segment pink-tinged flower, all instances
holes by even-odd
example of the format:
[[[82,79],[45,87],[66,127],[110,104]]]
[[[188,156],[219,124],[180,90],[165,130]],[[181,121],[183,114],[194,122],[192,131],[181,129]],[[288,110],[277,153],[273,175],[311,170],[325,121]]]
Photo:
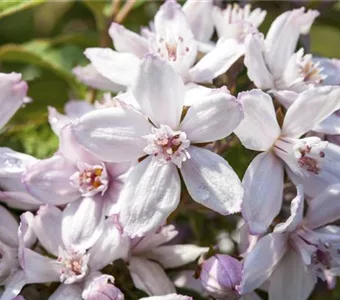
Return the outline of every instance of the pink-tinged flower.
[[[138,299],[141,300],[193,300],[193,298],[192,297],[176,294],[173,293],[173,294],[164,295],[160,296],[145,297]]]
[[[203,262],[200,266],[200,281],[205,290],[215,299],[245,300],[260,300],[256,293],[252,292],[242,296],[238,293],[237,289],[241,282],[242,277],[243,263],[228,255],[222,254],[216,254]]]
[[[117,202],[124,180],[125,175],[130,165],[129,163],[104,163],[77,143],[70,131],[70,126],[66,125],[59,133],[60,144],[58,152],[50,158],[42,160],[30,166],[24,174],[22,179],[29,193],[39,200],[43,203],[58,205],[68,204],[68,208],[75,214],[82,215],[85,211],[93,217],[89,221],[93,227],[98,228],[98,233],[102,228],[105,216],[111,214]],[[71,218],[69,226],[72,226]]]
[[[82,285],[87,280],[94,278],[94,274],[117,259],[126,257],[128,249],[128,244],[122,236],[116,225],[116,217],[111,217],[107,218],[104,225],[98,235],[98,228],[94,228],[91,223],[92,215],[88,211],[84,210],[81,214],[72,210],[69,206],[65,208],[63,212],[51,205],[45,205],[40,208],[32,222],[32,228],[42,246],[51,254],[58,259],[53,259],[43,256],[27,248],[23,249],[23,258],[21,265],[26,277],[27,283],[39,283],[59,281],[66,285],[69,285],[78,283]],[[110,290],[110,287],[100,286],[102,282],[93,283],[96,289],[107,288]],[[89,287],[88,294],[91,295],[91,287]],[[92,299],[89,295],[88,299]]]
[[[244,294],[251,291],[262,285],[267,279],[269,282],[269,299],[281,300],[303,300],[307,299],[314,287],[318,277],[325,281],[325,271],[336,270],[340,264],[340,244],[339,227],[331,225],[326,225],[340,218],[340,207],[339,203],[340,187],[339,184],[329,187],[310,201],[305,217],[303,217],[304,203],[302,186],[297,186],[298,194],[291,204],[291,216],[283,223],[279,224],[275,227],[274,232],[263,237],[259,240],[254,248],[245,259],[244,263],[243,276],[239,291]]]
[[[243,179],[245,194],[242,206],[242,214],[249,226],[252,234],[264,233],[281,208],[282,198],[284,168],[294,183],[303,183],[307,196],[314,196],[331,184],[339,181],[340,175],[340,169],[338,165],[340,150],[339,146],[323,141],[317,137],[299,138],[330,115],[336,110],[340,108],[340,88],[336,87],[325,86],[308,90],[302,93],[288,109],[281,129],[277,122],[272,99],[269,95],[259,90],[254,90],[240,94],[239,98],[243,105],[245,117],[235,132],[246,148],[264,152],[257,156],[248,167]]]
[[[212,13],[213,19],[219,38],[234,39],[240,42],[244,42],[244,40],[247,34],[253,32],[254,28],[258,28],[262,23],[266,15],[266,11],[259,8],[254,9],[256,10],[251,11],[251,5],[247,4],[243,7],[241,7],[236,3],[232,4],[228,4],[226,8],[222,9],[216,6],[213,7]]]
[[[21,221],[19,225],[12,215],[7,210],[0,206],[0,258],[1,256],[0,265],[0,285],[5,287],[0,299],[3,300],[13,300],[20,292],[24,285],[30,283],[30,274],[25,272],[23,266],[26,259],[24,249],[31,247],[35,243],[36,239],[31,227],[32,218],[30,213],[25,213],[20,217]],[[35,263],[34,258],[29,263],[33,264]]]
[[[10,207],[25,210],[30,210],[37,209],[42,203],[28,193],[24,185],[21,180],[22,174],[24,174],[29,167],[39,161],[35,158],[29,155],[22,153],[20,153],[8,148],[4,148],[0,147],[0,201],[4,202]]]
[[[115,83],[103,76],[90,64],[86,65],[88,66],[78,66],[73,69],[73,72],[77,79],[86,85],[87,85],[93,88],[116,93],[117,92],[124,91],[125,87],[121,85]]]
[[[21,74],[15,73],[6,74],[4,73],[0,73],[0,88],[1,92],[0,97],[0,129],[4,126],[25,101],[27,91],[28,87],[26,82],[21,80]]]
[[[144,30],[144,36],[139,35],[118,24],[113,23],[110,28],[109,33],[113,40],[116,51],[108,48],[88,48],[84,53],[97,71],[103,76],[115,83],[126,86],[131,86],[136,79],[143,57],[147,54],[151,53],[168,62],[181,76],[185,82],[211,82],[216,77],[227,71],[232,64],[244,53],[244,46],[231,39],[222,41],[210,52],[206,55],[196,64],[198,42],[195,39],[189,23],[179,4],[173,0],[168,0],[161,6],[154,19],[154,31]]]
[[[245,57],[244,62],[248,70],[248,76],[254,83],[258,87],[265,90],[269,89],[282,90],[294,90],[299,92],[313,86],[321,83],[324,78],[318,63],[313,62],[311,54],[304,55],[303,48],[294,54],[300,34],[307,34],[315,18],[319,15],[319,11],[311,10],[306,11],[302,8],[285,12],[275,19],[268,32],[265,41],[261,33],[247,35],[245,42]]]
[[[136,287],[150,295],[164,295],[174,293],[176,292],[174,285],[165,273],[164,268],[174,268],[182,266],[194,261],[201,255],[209,250],[207,248],[189,244],[187,245],[163,245],[174,238],[179,232],[171,225],[169,225],[161,228],[158,232],[149,234],[144,237],[132,239],[129,258],[129,268],[132,279]]]
[[[72,131],[79,143],[104,161],[121,161],[142,160],[130,171],[120,197],[121,212],[120,219],[125,231],[133,237],[142,235],[157,228],[179,204],[180,188],[179,169],[190,194],[194,200],[222,214],[234,213],[239,211],[243,194],[243,190],[237,175],[224,159],[200,145],[208,143],[228,136],[241,121],[243,114],[240,103],[224,88],[212,90],[198,88],[197,93],[185,93],[185,88],[181,79],[169,64],[149,55],[143,62],[140,74],[132,91],[143,114],[131,108],[113,108],[93,111],[83,116],[73,124]],[[185,96],[195,95],[196,99],[188,99],[193,104],[188,108],[184,108]],[[187,109],[182,117],[183,108]]]

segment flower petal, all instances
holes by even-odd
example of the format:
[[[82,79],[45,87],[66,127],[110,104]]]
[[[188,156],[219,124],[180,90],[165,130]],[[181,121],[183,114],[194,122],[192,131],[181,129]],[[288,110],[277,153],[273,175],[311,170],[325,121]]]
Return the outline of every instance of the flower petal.
[[[171,212],[175,210],[178,205],[180,196],[180,179],[175,165],[171,163],[161,164],[156,161],[152,161],[152,157],[148,157],[136,166],[129,174],[119,200],[121,205],[120,221],[123,226],[125,232],[132,237],[145,235],[145,234],[158,228],[164,222]]]
[[[67,116],[73,119],[75,118],[79,118],[80,117],[86,113],[91,111],[95,109],[94,108],[93,105],[86,101],[82,100],[69,100],[65,105],[64,109]]]
[[[292,201],[290,206],[291,214],[287,220],[283,223],[281,223],[275,226],[274,231],[275,232],[293,232],[303,220],[304,200],[303,188],[302,185],[298,185],[297,188],[297,195]]]
[[[125,53],[117,52],[109,48],[87,48],[84,52],[86,56],[91,62],[95,69],[103,76],[110,80],[115,84],[126,86],[133,84],[137,75],[140,64],[140,59],[134,55],[130,53]]]
[[[49,258],[41,255],[31,250],[32,249],[25,248],[23,254],[23,260],[22,267],[25,273],[26,284],[37,283],[59,282],[59,276],[60,268],[55,260]]]
[[[91,247],[89,251],[90,257],[89,265],[92,271],[101,269],[110,264],[115,260],[121,258],[125,259],[128,254],[130,244],[129,239],[121,234],[117,227],[115,217],[110,217],[104,221],[105,223],[103,231],[100,237],[95,244]]]
[[[156,296],[141,298],[138,300],[192,300],[193,298],[189,296],[186,296],[178,294],[167,294],[169,295]]]
[[[16,296],[19,294],[26,283],[25,276],[24,272],[21,270],[17,270],[16,272],[12,272],[14,273],[7,279],[4,291],[1,295],[0,299],[3,300],[16,300]]]
[[[206,149],[193,146],[191,146],[188,151],[190,155],[190,158],[182,164],[181,171],[184,181],[192,198],[197,202],[221,214],[225,215],[241,211],[240,210],[241,203],[243,196],[243,189],[240,180],[234,171],[224,159],[218,155]]]
[[[241,103],[237,101],[235,97],[231,95],[227,89],[222,88],[220,89],[213,89],[210,94],[199,99],[189,108],[185,117],[180,126],[180,129],[186,133],[189,140],[193,143],[201,143],[210,142],[221,139],[231,134],[234,129],[240,124],[243,114]]]
[[[134,32],[129,30],[123,26],[117,23],[112,23],[109,29],[109,34],[113,41],[115,49],[119,52],[126,52],[131,53],[138,57],[142,57],[149,52],[148,42],[147,39],[142,36],[137,34]]]
[[[332,59],[321,57],[313,57],[313,62],[315,63],[319,63],[320,68],[322,68],[322,74],[327,76],[323,81],[324,86],[325,85],[340,85],[340,60],[338,59]]]
[[[4,202],[9,207],[13,208],[27,211],[28,210],[37,210],[43,203],[37,200],[32,196],[26,192],[14,192],[10,191],[10,192],[5,191],[5,192],[0,191],[0,201]]]
[[[322,121],[321,123],[316,126],[312,128],[313,131],[331,135],[339,135],[340,133],[340,118],[337,112],[335,112]]]
[[[262,34],[248,34],[245,40],[245,54],[244,63],[247,68],[248,72],[248,76],[254,83],[257,87],[265,90],[269,89],[274,88],[274,80],[273,76],[267,66],[264,57],[263,53],[265,48]]]
[[[62,213],[59,209],[54,206],[50,205],[41,206],[33,220],[33,229],[38,239],[45,249],[50,253],[57,257],[58,257],[58,251],[59,247],[63,247],[63,244],[61,236],[61,229]]]
[[[11,247],[15,248],[18,247],[18,238],[17,233],[19,224],[18,224],[16,220],[4,207],[0,206],[0,241]]]
[[[265,43],[268,50],[265,52],[266,61],[272,73],[277,76],[281,76],[289,59],[294,52],[295,51],[300,34],[307,34],[314,20],[319,14],[319,12],[315,10],[309,10],[305,13],[305,7],[284,12],[274,20],[267,34]]]
[[[208,42],[212,36],[214,31],[214,26],[211,12],[213,5],[212,1],[210,0],[205,1],[187,0],[184,4],[182,8],[183,11],[186,16],[191,29],[192,30],[196,40],[203,42]]]
[[[144,114],[150,118],[155,125],[168,125],[173,128],[177,127],[180,121],[185,92],[184,84],[181,78],[167,62],[161,60],[154,56],[149,55],[143,60],[138,77],[134,86],[132,87],[132,91]]]
[[[244,45],[239,43],[233,39],[227,39],[217,44],[215,48],[204,56],[195,66],[191,68],[189,72],[191,81],[196,82],[212,82],[213,79],[224,73],[245,53],[245,49]]]
[[[305,218],[309,228],[314,229],[335,221],[339,219],[340,211],[340,184],[335,184],[330,186],[325,190],[319,194],[319,195],[312,199],[308,203],[308,208],[307,213]]]
[[[0,88],[1,92],[0,101],[0,105],[1,109],[0,114],[0,128],[4,126],[14,114],[21,106],[24,102],[24,98],[26,97],[27,89],[28,88],[27,83],[21,80],[21,74],[15,73],[14,72],[9,74],[0,73]]]
[[[98,239],[103,232],[104,226],[103,202],[100,198],[100,196],[91,197],[85,197],[71,203],[64,209],[62,219],[62,239],[66,248],[72,246],[73,249],[78,250],[82,250],[90,248]]]
[[[165,268],[174,268],[185,265],[194,261],[201,255],[208,252],[209,248],[205,247],[199,247],[195,245],[166,245],[164,246],[160,246],[147,253],[147,257],[158,262]]]
[[[176,292],[175,288],[173,284],[167,276],[161,266],[155,263],[144,258],[132,257],[129,262],[129,266],[130,274],[135,285],[139,289],[145,292],[150,296],[155,295],[164,295]]]
[[[273,233],[265,236],[259,240],[254,248],[245,259],[244,264],[242,281],[240,286],[240,290],[242,294],[250,292],[262,285],[271,275],[285,253],[287,248],[287,239],[286,235],[279,233]]]
[[[79,81],[93,88],[102,90],[106,91],[110,91],[115,93],[117,92],[124,91],[125,87],[124,86],[111,81],[111,80],[107,78],[100,74],[92,64],[88,64],[87,66],[81,67],[83,66],[78,66],[73,69],[73,73],[77,78]]]
[[[242,182],[244,187],[245,193],[242,205],[242,214],[248,225],[251,234],[261,234],[265,232],[280,211],[282,203],[283,185],[284,177],[284,170],[282,162],[270,151],[268,151],[257,155],[247,169]],[[267,171],[271,169],[271,173]]]
[[[316,283],[316,277],[311,270],[309,270],[303,262],[300,256],[294,250],[290,250],[284,256],[281,261],[277,266],[270,279],[269,292],[269,299],[282,300],[307,300],[313,289]]]
[[[56,155],[52,157],[41,161],[31,166],[23,176],[23,182],[30,193],[39,200],[44,203],[60,205],[76,200],[80,195],[78,190],[70,185],[69,177],[77,171],[75,165],[64,157],[60,155]]]
[[[340,87],[332,86],[324,86],[310,89],[302,93],[298,97],[289,108],[286,113],[282,128],[282,135],[289,137],[299,137],[320,123],[334,112],[340,108]]]
[[[60,113],[53,107],[49,106],[48,109],[48,120],[53,131],[56,135],[59,135],[60,130],[65,126],[71,122],[71,119],[67,116]]]
[[[81,295],[82,293],[82,289],[79,285],[75,284],[60,284],[59,286],[54,292],[48,299],[49,300],[81,300],[83,299]]]
[[[116,162],[129,161],[134,160],[146,154],[141,150],[145,147],[146,143],[142,136],[149,134],[151,130],[151,125],[145,117],[132,109],[116,108],[98,109],[83,116],[76,122],[72,126],[72,132],[79,143],[86,149],[90,151],[103,160]]]
[[[266,151],[271,147],[280,134],[280,128],[276,120],[273,102],[270,96],[260,90],[250,90],[252,91],[240,93],[238,98],[243,106],[244,112],[244,118],[239,126],[236,128],[235,133],[246,148],[258,151]]]

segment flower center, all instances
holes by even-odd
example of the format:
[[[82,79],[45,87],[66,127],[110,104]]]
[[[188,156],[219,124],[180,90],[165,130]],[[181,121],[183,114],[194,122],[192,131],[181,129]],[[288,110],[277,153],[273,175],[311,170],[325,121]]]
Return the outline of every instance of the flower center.
[[[182,162],[190,158],[190,155],[186,149],[190,146],[190,142],[187,138],[185,133],[180,131],[173,131],[169,126],[161,124],[159,128],[152,128],[152,133],[143,137],[148,141],[148,145],[144,148],[144,152],[150,155],[153,155],[154,159],[163,162],[171,162],[175,164],[179,167],[181,167]]]
[[[296,139],[286,138],[280,137],[275,143],[274,147],[274,151],[279,157],[285,161],[292,170],[301,173],[301,171],[306,171],[313,174],[317,175],[321,172],[325,157],[325,153],[324,151],[328,144],[328,142],[323,141],[319,138],[315,137],[311,137],[302,139]]]
[[[300,73],[303,77],[305,82],[313,84],[321,84],[326,77],[326,76],[322,74],[322,72],[323,68],[320,68],[319,63],[320,62],[313,62],[311,54],[307,54],[305,55],[300,57],[298,64],[299,66]]]
[[[60,248],[59,253],[58,261],[61,265],[60,276],[60,281],[69,284],[81,280],[85,276],[88,269],[88,265],[89,255],[84,252],[79,252],[72,250],[67,251]]]
[[[104,164],[91,166],[84,163],[77,166],[81,170],[73,174],[70,179],[73,186],[79,189],[83,196],[91,196],[101,192],[103,195],[108,186],[108,175]]]
[[[158,39],[157,44],[157,54],[163,59],[167,60],[171,62],[177,61],[180,56],[184,56],[186,53],[190,51],[190,48],[186,45],[185,45],[183,37],[179,36],[178,38],[172,37],[165,39],[162,37]]]

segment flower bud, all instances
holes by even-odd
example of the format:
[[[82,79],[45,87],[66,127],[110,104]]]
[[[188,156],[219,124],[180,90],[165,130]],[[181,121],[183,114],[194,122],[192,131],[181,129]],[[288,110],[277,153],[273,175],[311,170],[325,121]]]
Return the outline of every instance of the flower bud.
[[[200,279],[203,286],[206,291],[212,296],[217,299],[221,299],[236,300],[241,297],[236,290],[236,286],[240,285],[242,273],[242,263],[236,259],[228,255],[216,254],[203,262],[201,266],[200,275]]]
[[[114,283],[114,277],[107,275],[101,275],[95,277],[89,282],[87,282],[86,287],[82,293],[82,297],[86,300],[93,300],[97,299],[108,300],[124,300],[124,296],[120,290],[112,284]]]

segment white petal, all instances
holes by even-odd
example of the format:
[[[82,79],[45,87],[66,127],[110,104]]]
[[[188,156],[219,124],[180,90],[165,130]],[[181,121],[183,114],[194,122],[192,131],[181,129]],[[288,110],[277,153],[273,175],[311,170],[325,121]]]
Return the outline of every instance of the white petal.
[[[117,23],[112,23],[109,29],[109,34],[113,41],[115,49],[119,52],[128,52],[133,54],[138,57],[142,57],[148,53],[148,43],[147,39],[142,36],[137,34],[134,32],[127,29],[123,26]]]
[[[340,184],[335,184],[328,187],[328,188],[312,199],[309,202],[307,213],[305,218],[309,228],[315,228],[320,227],[329,223],[331,223],[339,219],[340,213]]]
[[[60,269],[56,261],[49,258],[41,255],[25,247],[24,252],[24,256],[23,260],[22,267],[25,273],[26,282],[27,284],[34,283],[42,283],[55,282],[59,282],[59,273]]]
[[[105,220],[105,226],[102,233],[100,237],[95,244],[91,247],[89,251],[90,257],[89,265],[92,271],[101,269],[110,264],[115,260],[121,258],[125,259],[128,254],[130,244],[128,238],[122,235],[118,228],[114,217],[110,217]]]
[[[103,202],[100,198],[100,196],[96,196],[92,198],[88,197],[80,199],[71,203],[64,209],[62,219],[62,239],[67,249],[70,246],[77,250],[82,250],[90,248],[98,239],[102,233],[104,228]]]
[[[326,87],[319,87],[308,90],[300,94],[300,95],[289,108],[285,116],[282,128],[282,135],[289,137],[299,137],[320,123],[334,112],[340,108],[340,87],[324,86]]]
[[[0,206],[0,241],[11,247],[18,247],[18,240],[17,233],[19,224],[16,220],[4,207]]]
[[[244,63],[247,68],[248,72],[248,76],[254,83],[257,87],[265,90],[269,89],[274,88],[274,79],[266,64],[263,53],[264,51],[264,43],[262,35],[258,34],[249,34],[245,40],[245,54]]]
[[[233,39],[227,39],[222,42],[217,44],[215,48],[204,56],[189,72],[191,81],[196,82],[212,82],[213,79],[224,73],[245,53],[245,49],[243,44],[240,44]]]
[[[252,234],[261,234],[265,232],[280,211],[282,203],[283,186],[284,178],[284,170],[282,162],[270,151],[268,151],[257,155],[247,169],[242,182],[245,190],[244,198],[242,204],[242,214],[247,223]]]
[[[158,262],[165,268],[174,268],[185,265],[194,261],[201,255],[208,252],[209,248],[203,247],[199,247],[195,245],[167,245],[165,246],[160,246],[152,250],[151,252],[147,253],[147,257]]]
[[[208,88],[194,83],[187,83],[185,86],[186,91],[185,94],[184,105],[187,106],[191,106],[197,102],[198,101],[202,101],[207,97],[211,95],[211,92],[215,90],[215,89]]]
[[[152,157],[148,157],[136,166],[129,174],[119,200],[121,205],[120,221],[122,224],[125,232],[132,237],[145,235],[145,234],[158,228],[175,209],[178,205],[180,196],[180,179],[175,165],[171,163],[161,164],[156,161],[152,161]]]
[[[28,88],[27,83],[21,80],[21,74],[15,73],[14,72],[9,74],[0,73],[0,91],[1,89],[0,104],[1,109],[0,112],[0,128],[4,126],[14,114],[21,106],[24,102],[24,98],[26,97],[27,89]]]
[[[78,118],[85,114],[86,113],[91,111],[95,109],[94,108],[93,105],[86,101],[82,100],[69,100],[65,105],[64,109],[67,116],[73,119],[74,118]]]
[[[303,188],[302,185],[298,185],[297,188],[297,195],[292,201],[290,206],[291,214],[287,220],[283,223],[281,223],[275,226],[274,231],[275,232],[293,232],[303,220],[304,200]]]
[[[43,203],[37,200],[32,196],[26,192],[1,192],[0,190],[0,201],[4,202],[9,207],[26,211],[29,210],[33,211],[38,209],[40,205],[44,204]]]
[[[332,59],[321,57],[313,57],[313,62],[318,63],[319,63],[320,68],[322,68],[322,74],[327,76],[323,81],[324,86],[325,85],[340,85],[340,60],[338,59]]]
[[[45,249],[50,253],[58,257],[58,251],[59,247],[63,247],[63,243],[61,237],[61,229],[62,213],[59,209],[54,206],[50,205],[41,206],[33,220],[33,229],[38,239]]]
[[[60,130],[65,126],[71,122],[71,119],[67,116],[60,113],[53,107],[49,106],[48,109],[48,119],[51,127],[53,131],[56,135],[59,135]]]
[[[135,246],[132,246],[132,251],[137,257],[138,253],[143,253],[149,250],[151,250],[161,245],[166,243],[174,238],[178,235],[178,232],[173,225],[168,225],[167,226],[163,226],[160,230],[154,233],[149,234],[141,238]]]
[[[7,281],[5,287],[4,291],[1,295],[0,300],[15,300],[17,295],[19,294],[26,283],[25,279],[25,275],[23,271],[21,270],[17,270],[17,271],[13,273]]]
[[[280,102],[287,110],[299,96],[299,93],[292,91],[286,90],[282,91],[270,90],[269,93],[274,95],[275,99],[276,100]]]
[[[214,26],[211,12],[213,5],[211,0],[204,1],[188,0],[183,5],[182,9],[186,16],[189,24],[197,41],[208,42],[213,34]]]
[[[132,91],[144,114],[149,117],[156,126],[161,124],[168,125],[174,129],[177,127],[180,121],[185,92],[184,88],[184,84],[181,78],[168,63],[159,59],[154,56],[149,55],[143,60],[138,77],[135,84],[132,88]]]
[[[265,43],[267,48],[266,59],[268,66],[273,74],[280,76],[282,73],[289,59],[295,50],[300,34],[307,34],[314,20],[319,14],[319,12],[314,10],[308,10],[305,14],[305,7],[284,12],[274,20],[267,34]]]
[[[86,57],[90,60],[92,64],[99,73],[116,84],[125,86],[129,86],[133,83],[136,78],[140,64],[140,59],[134,55],[130,53],[123,53],[117,52],[109,48],[86,48],[85,53]]]
[[[243,106],[244,112],[244,118],[239,126],[236,128],[235,133],[241,141],[244,146],[249,149],[259,151],[266,151],[271,147],[280,134],[280,128],[277,122],[272,99],[269,95],[259,90],[252,90],[250,91],[239,94],[238,98]]]
[[[334,135],[339,135],[340,133],[340,118],[337,112],[335,112],[325,119],[319,124],[311,129],[313,130],[313,131],[327,134]]]
[[[20,215],[20,222],[18,230],[19,248],[19,260],[22,258],[20,258],[22,250],[22,249],[26,247],[29,248],[36,242],[37,238],[33,230],[33,225],[34,215],[30,212],[26,212]]]
[[[145,147],[146,143],[142,136],[149,134],[151,130],[151,125],[144,116],[131,109],[126,109],[125,108],[110,108],[93,111],[81,117],[72,127],[72,132],[79,143],[85,148],[90,151],[103,160],[117,162],[134,160],[146,154],[141,150]]]
[[[175,286],[179,288],[187,289],[195,292],[202,296],[207,296],[207,292],[204,289],[200,281],[200,279],[195,279],[193,276],[194,271],[192,270],[183,270],[185,271],[176,272],[172,278],[173,281]]]
[[[169,295],[156,296],[141,298],[138,300],[192,300],[193,298],[189,296],[185,296],[178,294],[167,294]]]
[[[206,149],[192,146],[189,149],[190,158],[182,164],[181,171],[184,181],[192,198],[197,202],[221,214],[225,215],[241,211],[240,210],[241,203],[243,196],[243,189],[240,180],[234,171],[224,159],[218,155]]]
[[[316,283],[316,278],[312,271],[307,268],[298,254],[294,250],[290,250],[282,259],[271,276],[270,280],[269,293],[269,299],[282,300],[307,300],[313,289]]]
[[[239,125],[243,117],[243,112],[241,104],[235,97],[231,95],[227,89],[223,88],[219,89],[213,89],[210,94],[199,99],[191,106],[187,112],[185,117],[180,126],[180,129],[186,133],[189,140],[193,143],[201,143],[210,142],[221,139],[231,134],[234,129]]]
[[[88,64],[86,67],[78,66],[72,70],[77,79],[86,85],[87,85],[93,88],[102,90],[106,91],[117,92],[125,90],[124,86],[113,82],[99,73],[92,64]]]
[[[138,289],[142,290],[151,296],[154,295],[163,295],[177,292],[173,284],[167,276],[161,266],[144,258],[132,257],[129,262],[129,266],[130,274],[135,285]]]
[[[240,289],[243,294],[250,292],[262,285],[270,276],[273,272],[283,256],[285,254],[287,246],[287,238],[284,234],[278,233],[272,233],[260,239],[254,248],[245,259],[244,263],[243,276],[241,284]]]
[[[56,155],[52,157],[41,161],[31,166],[27,172],[23,176],[23,181],[27,189],[32,195],[43,203],[54,204],[58,205],[67,203],[76,200],[80,195],[78,190],[70,185],[69,177],[77,171],[75,165],[61,155]]]
[[[82,293],[82,289],[79,285],[75,284],[61,284],[48,299],[49,300],[81,300],[83,299],[81,295]]]

